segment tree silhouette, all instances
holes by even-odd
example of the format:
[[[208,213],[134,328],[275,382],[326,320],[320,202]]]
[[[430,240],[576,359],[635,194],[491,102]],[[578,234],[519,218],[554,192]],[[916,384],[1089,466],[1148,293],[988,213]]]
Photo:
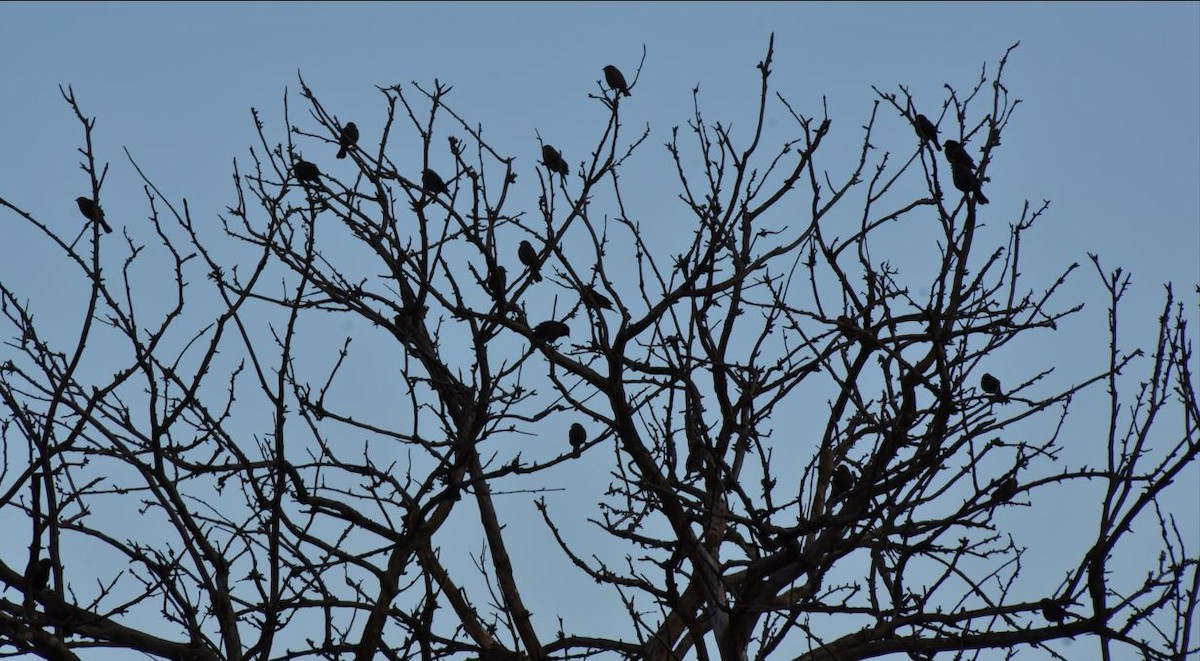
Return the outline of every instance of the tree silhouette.
[[[540,164],[501,154],[448,99],[444,84],[384,87],[380,144],[354,152],[352,176],[334,177],[294,155],[354,144],[302,79],[311,123],[273,128],[254,110],[260,143],[235,168],[236,196],[220,218],[198,218],[145,178],[149,227],[129,225],[124,245],[93,232],[93,241],[69,243],[15,200],[0,196],[6,219],[40,229],[88,291],[81,329],[66,346],[36,311],[45,305],[0,282],[0,308],[8,330],[0,364],[5,470],[0,473],[0,505],[11,541],[0,552],[0,652],[70,660],[100,646],[161,659],[764,659],[973,658],[976,651],[1036,648],[1061,659],[1066,641],[1090,658],[1180,659],[1197,652],[1198,551],[1175,522],[1192,515],[1200,424],[1186,311],[1167,286],[1155,345],[1127,350],[1117,327],[1130,276],[1091,259],[1108,293],[1110,351],[1095,373],[1065,376],[1011,360],[1081,309],[1058,298],[1076,263],[1050,283],[1029,288],[1018,248],[1047,209],[996,199],[986,224],[974,196],[943,196],[947,164],[911,141],[911,94],[880,91],[849,171],[826,169],[833,119],[807,116],[772,90],[773,39],[758,67],[757,119],[748,137],[703,119],[697,90],[690,133],[673,132],[665,147],[674,167],[654,184],[686,204],[689,220],[656,237],[623,191],[650,135],[621,132],[638,108],[596,96],[607,113],[593,143],[575,175],[541,177]],[[948,89],[941,116],[945,150],[985,134],[979,167],[968,167],[976,194],[1017,106],[1002,81],[1009,52],[969,90]],[[1095,504],[1095,534],[1057,551],[1071,562],[1034,581],[1042,511],[1064,494],[1081,494]],[[1082,448],[1087,464],[1061,465],[1073,401],[1107,387],[1106,436]],[[147,308],[132,283],[153,252],[175,294]],[[93,124],[70,91],[63,93],[84,129],[84,166],[98,200],[106,170],[92,149]],[[786,141],[769,148],[766,108],[791,121]],[[424,150],[394,148],[388,141],[407,121]],[[505,278],[515,242],[531,277]],[[629,95],[622,76],[604,70],[609,88]],[[435,160],[456,186],[454,196],[428,163]],[[594,476],[609,481],[599,493],[580,493]],[[559,606],[582,594],[585,612]],[[530,190],[537,211],[515,207]],[[534,290],[534,264],[547,276]]]

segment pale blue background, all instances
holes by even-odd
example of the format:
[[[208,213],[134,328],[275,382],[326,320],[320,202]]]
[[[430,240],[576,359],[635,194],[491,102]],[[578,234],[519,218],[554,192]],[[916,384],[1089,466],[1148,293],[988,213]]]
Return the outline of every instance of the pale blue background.
[[[498,150],[523,158],[530,186],[537,153],[535,130],[578,163],[603,118],[587,94],[595,92],[602,65],[616,63],[631,80],[644,44],[649,54],[633,98],[622,107],[629,136],[648,124],[653,132],[631,168],[646,185],[630,188],[645,220],[661,211],[662,223],[645,222],[651,235],[666,239],[681,230],[676,181],[661,146],[672,128],[690,119],[691,89],[699,83],[706,120],[730,123],[745,136],[753,119],[756,69],[772,30],[776,33],[775,89],[811,115],[826,96],[835,126],[829,149],[854,159],[878,87],[888,92],[905,83],[928,112],[939,107],[946,82],[965,92],[1017,40],[1004,81],[1014,96],[1023,100],[991,168],[983,219],[1001,229],[1017,218],[1024,202],[1052,201],[1049,212],[1024,246],[1026,283],[1047,282],[1073,261],[1084,263],[1059,300],[1088,304],[1072,324],[993,369],[1005,379],[1025,378],[1047,363],[1061,365],[1053,384],[1080,379],[1104,367],[1104,297],[1086,254],[1098,252],[1108,267],[1123,266],[1135,275],[1127,316],[1127,346],[1152,338],[1164,281],[1175,281],[1177,294],[1194,314],[1200,267],[1200,3],[1123,3],[785,4],[781,3],[193,4],[0,3],[0,193],[53,225],[77,228],[76,195],[87,194],[87,179],[77,167],[81,132],[56,86],[72,84],[85,112],[97,118],[96,153],[113,165],[102,196],[112,224],[149,240],[142,186],[121,150],[125,146],[168,196],[188,198],[194,217],[205,223],[232,202],[231,165],[255,140],[249,109],[256,106],[279,141],[284,90],[290,91],[293,122],[307,121],[295,74],[299,71],[330,112],[358,123],[368,144],[379,129],[384,107],[374,86],[439,79],[455,86],[449,103],[469,120],[480,122]],[[10,216],[0,212],[0,279],[24,291],[43,320],[62,320],[65,339],[78,327],[78,310],[54,310],[51,298],[78,275],[46,268],[46,243]],[[1042,527],[1047,548],[1093,529],[1087,504],[1064,500],[1064,509],[1022,510],[1022,524]],[[911,130],[885,105],[877,122],[876,145],[905,160],[913,149]],[[1172,492],[1195,554],[1197,495],[1195,469]],[[569,626],[586,626],[589,594],[582,587],[569,601],[542,605],[534,611],[567,610]],[[1032,584],[1057,585],[1062,567],[1027,557],[1025,577]],[[1087,410],[1077,411],[1076,444],[1101,443],[1090,428]],[[0,554],[22,553],[26,540],[0,543]],[[546,568],[534,551],[517,567]],[[309,148],[325,169],[338,172],[330,157]],[[465,528],[465,546],[478,550],[476,534]],[[512,510],[529,511],[526,499],[510,499]],[[590,478],[599,489],[608,478],[600,473]],[[580,495],[581,509],[596,496]]]

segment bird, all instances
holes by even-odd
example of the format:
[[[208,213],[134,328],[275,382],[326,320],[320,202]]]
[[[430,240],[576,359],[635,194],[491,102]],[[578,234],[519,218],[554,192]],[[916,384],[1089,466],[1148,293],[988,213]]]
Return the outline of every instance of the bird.
[[[314,164],[301,159],[297,159],[292,168],[292,172],[298,181],[303,182],[318,182],[320,173],[318,167]]]
[[[35,593],[45,589],[48,585],[53,563],[51,559],[47,558],[42,558],[35,564],[31,566],[27,578],[27,582],[31,592]]]
[[[570,426],[569,433],[569,440],[570,444],[575,451],[580,450],[587,440],[587,434],[585,429],[582,424],[575,422]]]
[[[999,503],[1008,502],[1016,494],[1019,489],[1019,484],[1015,477],[1010,476],[999,484],[994,491],[993,498],[994,502]]]
[[[569,336],[570,329],[565,323],[555,320],[547,320],[536,325],[533,329],[533,336],[536,341],[547,342],[553,342],[563,337]]]
[[[550,145],[548,144],[542,146],[543,164],[547,169],[560,175],[566,177],[569,173],[569,166],[563,158],[560,152]]]
[[[830,494],[831,498],[837,498],[851,490],[854,486],[855,479],[853,474],[847,466],[843,464],[838,467],[833,476],[831,484]]]
[[[506,270],[503,266],[497,265],[489,274],[487,280],[487,286],[492,295],[497,298],[502,298],[504,294],[507,285]]]
[[[622,73],[613,65],[606,65],[603,69],[606,81],[610,89],[616,91],[618,95],[622,93],[626,96],[631,96],[628,86]]]
[[[951,169],[954,186],[963,193],[975,193],[978,204],[988,204],[989,200],[982,192],[981,187],[982,183],[975,172],[976,166],[974,161],[958,141],[948,140],[944,142],[946,157]]]
[[[422,186],[424,191],[434,195],[441,194],[448,194],[449,190],[446,184],[438,174],[433,169],[425,169],[422,174]]]
[[[347,155],[348,149],[356,144],[359,138],[359,130],[354,122],[348,122],[341,130],[339,137],[339,142],[340,148],[336,156],[337,159],[344,159]]]
[[[1061,623],[1066,617],[1066,610],[1060,603],[1055,600],[1048,598],[1044,598],[1039,603],[1043,617],[1048,621],[1057,623]]]
[[[78,207],[82,215],[90,221],[98,223],[105,233],[112,233],[111,227],[107,224],[103,210],[94,202],[89,198],[80,196],[76,200]]]
[[[923,142],[927,141],[932,142],[936,150],[941,151],[942,149],[938,140],[938,129],[924,114],[916,114],[914,127],[918,136]]]
[[[537,265],[537,252],[528,240],[522,240],[518,249],[518,255],[520,262],[528,268],[530,273],[531,278],[534,282],[538,282],[542,280]]]
[[[579,289],[581,301],[586,307],[594,311],[602,309],[612,310],[613,306],[611,300],[599,292],[590,285],[584,285]]]
[[[1002,396],[1000,381],[996,377],[989,373],[984,373],[981,379],[981,389],[987,394],[995,396]]]

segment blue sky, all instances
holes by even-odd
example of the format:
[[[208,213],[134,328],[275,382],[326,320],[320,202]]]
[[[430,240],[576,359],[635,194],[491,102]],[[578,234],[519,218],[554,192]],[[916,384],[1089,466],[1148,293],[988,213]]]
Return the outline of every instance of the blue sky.
[[[0,3],[0,194],[49,221],[73,227],[79,220],[72,200],[87,192],[87,179],[77,166],[81,131],[56,87],[69,84],[96,125],[96,150],[112,167],[103,197],[110,221],[144,238],[149,234],[140,182],[121,149],[126,148],[167,196],[187,197],[197,218],[213,218],[232,202],[231,167],[255,141],[249,108],[259,108],[275,140],[282,139],[282,97],[290,92],[294,120],[305,114],[298,93],[297,71],[333,114],[357,121],[366,142],[378,132],[384,108],[376,85],[440,80],[455,86],[449,103],[469,120],[480,122],[498,149],[524,159],[530,170],[538,157],[535,130],[578,162],[603,121],[592,99],[603,64],[617,64],[631,80],[645,46],[646,66],[624,113],[631,131],[649,125],[652,134],[633,166],[647,185],[632,192],[652,232],[665,240],[679,230],[676,180],[669,170],[660,183],[649,176],[670,166],[662,142],[691,116],[691,89],[699,84],[705,118],[734,124],[744,138],[754,118],[757,63],[775,32],[774,89],[812,115],[826,99],[834,122],[833,145],[854,159],[878,87],[886,92],[907,85],[924,108],[939,109],[947,82],[964,91],[1016,41],[1004,81],[1022,102],[991,168],[985,221],[1002,230],[1020,214],[1023,204],[1051,200],[1049,211],[1025,248],[1025,275],[1046,284],[1071,262],[1084,263],[1059,300],[1087,302],[1076,323],[995,370],[1014,380],[1049,360],[1062,361],[1063,378],[1080,378],[1102,367],[1105,337],[1094,329],[1104,318],[1104,298],[1086,253],[1134,273],[1129,341],[1149,339],[1161,305],[1162,282],[1175,281],[1177,294],[1194,312],[1200,271],[1200,2],[1181,3],[205,3]],[[42,268],[49,252],[41,239],[0,212],[0,279],[23,289],[46,319],[74,319],[42,302],[75,276]],[[912,150],[911,129],[884,105],[877,121],[878,146],[906,159]]]

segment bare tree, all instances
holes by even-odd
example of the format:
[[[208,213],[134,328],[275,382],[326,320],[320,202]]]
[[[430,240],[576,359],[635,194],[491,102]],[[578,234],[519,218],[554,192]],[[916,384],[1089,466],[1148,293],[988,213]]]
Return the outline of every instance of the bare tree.
[[[1002,381],[991,374],[1015,345],[1054,331],[1081,306],[1058,298],[1076,263],[1048,284],[1023,282],[1020,246],[1047,206],[1015,206],[991,189],[990,219],[1018,209],[1006,230],[983,229],[980,191],[1018,104],[1001,82],[1008,53],[972,87],[920,105],[906,88],[877,92],[852,170],[832,175],[822,163],[834,124],[825,112],[810,117],[771,91],[773,40],[756,73],[762,82],[752,132],[741,137],[695,113],[666,143],[693,234],[654,238],[630,203],[626,173],[651,134],[627,132],[641,66],[627,85],[597,80],[590,96],[607,111],[588,154],[531,143],[527,154],[504,156],[448,100],[448,85],[383,86],[382,131],[335,116],[301,80],[307,118],[294,123],[284,99],[285,142],[254,112],[260,142],[234,170],[236,197],[218,223],[166,198],[145,174],[148,226],[102,233],[94,212],[75,241],[4,196],[5,222],[26,222],[61,252],[89,290],[78,336],[64,346],[34,316],[46,304],[0,283],[7,339],[0,374],[5,458],[0,503],[9,539],[0,558],[0,652],[70,660],[102,646],[168,659],[411,658],[868,659],[996,656],[1032,646],[1065,659],[1056,642],[1072,639],[1092,658],[1181,659],[1197,651],[1198,550],[1176,524],[1179,484],[1194,486],[1200,421],[1186,311],[1167,286],[1154,346],[1127,348],[1117,326],[1130,278],[1091,259],[1108,292],[1110,355],[1062,389],[1051,386],[1051,367]],[[1080,541],[1058,584],[1022,588],[1035,511],[1069,489],[1098,494],[1095,536]],[[569,564],[625,606],[599,627],[534,595],[557,589],[524,568],[526,558]],[[1074,397],[1108,388],[1107,437],[1084,466],[1058,466]],[[106,168],[92,146],[93,124],[69,89],[63,92],[83,128],[89,209],[102,209]],[[572,465],[612,475],[608,490],[587,512],[556,487]],[[770,105],[791,117],[788,139],[771,147],[764,118]],[[512,513],[524,506],[552,546],[533,546]],[[900,152],[877,149],[881,125],[907,137]],[[1128,551],[1135,527],[1142,543],[1157,535],[1151,557]],[[148,277],[169,285],[171,299],[141,293]],[[919,258],[894,245],[899,232],[923,248]],[[64,561],[72,553],[98,559],[82,567]],[[420,151],[396,146],[410,130]],[[471,538],[470,562],[453,552]]]

